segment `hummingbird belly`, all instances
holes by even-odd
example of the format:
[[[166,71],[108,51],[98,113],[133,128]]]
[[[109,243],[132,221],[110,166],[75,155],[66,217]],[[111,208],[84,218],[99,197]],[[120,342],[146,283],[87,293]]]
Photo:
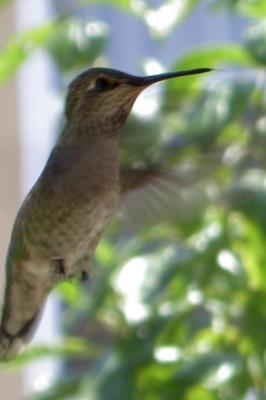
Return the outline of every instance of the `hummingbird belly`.
[[[62,259],[68,266],[68,270],[72,269],[79,259],[87,255],[92,256],[101,236],[117,207],[119,196],[117,173],[108,176],[108,180],[99,176],[89,179],[73,179],[66,183],[68,190],[63,185],[60,189],[58,184],[55,189],[51,190],[50,186],[42,185],[35,187],[25,200],[18,215],[12,239],[16,242],[18,238],[22,238],[32,259],[36,260],[36,264],[42,265],[44,260],[47,266],[52,259]]]
[[[13,232],[15,241],[21,237],[32,259],[40,266],[45,262],[47,266],[51,260],[60,259],[67,263],[69,271],[86,253],[92,255],[103,231],[106,227],[116,209],[120,193],[119,186],[119,180],[118,165],[112,141],[106,139],[104,143],[95,139],[89,147],[83,142],[66,146],[56,145],[40,177],[26,198],[18,214]]]
[[[90,257],[94,254],[95,249],[103,233],[111,219],[116,209],[118,197],[115,193],[111,194],[101,202],[97,202],[93,207],[89,207],[83,216],[80,214],[76,221],[70,224],[72,227],[72,233],[67,235],[67,238],[62,231],[64,229],[62,225],[60,231],[58,238],[58,242],[55,251],[63,255],[66,263],[68,264],[68,269],[76,268],[77,261],[85,257],[85,256]]]
[[[36,236],[32,230],[30,243],[34,251],[36,250],[39,256],[46,258],[63,258],[71,264],[73,263],[84,254],[93,252],[97,244],[96,240],[103,232],[111,218],[115,210],[118,198],[116,192],[111,192],[101,198],[90,198],[86,204],[79,207],[59,213],[45,226],[45,222],[42,230]]]

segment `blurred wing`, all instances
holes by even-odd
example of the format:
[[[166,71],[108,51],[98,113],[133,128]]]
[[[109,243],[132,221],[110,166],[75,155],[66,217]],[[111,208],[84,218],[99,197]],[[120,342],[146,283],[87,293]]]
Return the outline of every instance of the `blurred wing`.
[[[140,168],[136,169],[132,168],[120,168],[120,179],[122,203],[122,211],[126,216],[130,223],[137,224],[152,223],[172,218],[185,219],[192,216],[201,209],[203,208],[207,201],[207,196],[204,185],[200,184],[200,178],[193,171],[172,171]]]

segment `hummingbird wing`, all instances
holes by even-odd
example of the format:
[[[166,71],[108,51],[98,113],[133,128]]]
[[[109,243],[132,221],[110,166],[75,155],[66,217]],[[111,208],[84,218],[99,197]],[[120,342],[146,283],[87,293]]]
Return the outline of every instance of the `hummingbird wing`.
[[[120,168],[120,187],[123,211],[133,224],[142,224],[146,222],[150,223],[164,219],[168,219],[174,216],[181,218],[185,218],[203,206],[206,201],[206,195],[200,186],[199,178],[194,174],[177,171],[173,171],[148,168]]]

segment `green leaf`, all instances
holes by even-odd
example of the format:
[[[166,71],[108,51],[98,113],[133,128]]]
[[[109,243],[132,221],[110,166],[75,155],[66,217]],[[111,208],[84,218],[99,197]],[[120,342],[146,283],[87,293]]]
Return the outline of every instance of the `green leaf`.
[[[219,73],[219,66],[236,66],[247,67],[254,66],[254,61],[244,49],[237,45],[230,44],[226,45],[211,47],[204,47],[190,52],[174,63],[171,69],[174,71],[205,67],[212,68],[217,68]],[[199,89],[199,82],[207,76],[206,74],[200,74],[169,81],[166,86],[168,92],[174,91],[176,95],[185,96],[191,91]],[[221,74],[231,69],[220,70]]]
[[[0,53],[0,82],[3,81],[12,76],[33,51],[39,48],[44,45],[54,32],[56,26],[52,23],[47,23],[45,25],[22,34],[18,34],[14,36],[6,46]]]
[[[216,137],[225,126],[237,117],[241,116],[250,106],[252,95],[254,93],[256,86],[255,80],[251,77],[251,79],[243,79],[236,77],[232,80],[225,78],[217,82],[215,86],[210,90],[206,90],[200,98],[195,103],[191,110],[187,114],[187,125],[186,132],[195,137],[200,137],[202,141],[205,136],[207,141]]]
[[[76,337],[69,337],[61,343],[57,345],[51,346],[41,345],[32,347],[27,350],[13,359],[0,364],[0,369],[16,369],[28,364],[33,361],[38,360],[45,358],[87,358],[94,358],[98,357],[100,353],[100,349],[96,345],[91,346],[88,342],[80,338]]]
[[[234,182],[234,184],[230,189],[227,194],[230,205],[231,208],[240,212],[248,218],[251,222],[256,224],[257,228],[261,231],[262,234],[266,236],[266,216],[264,212],[264,207],[266,200],[266,191],[263,186],[265,177],[258,175],[257,176],[257,182],[254,175],[254,182],[250,183],[245,181],[243,176],[242,182],[238,178],[238,182]]]
[[[95,257],[97,262],[101,265],[107,266],[111,266],[116,262],[118,262],[116,253],[113,245],[108,241],[104,238],[100,241],[100,242],[96,250],[96,252]]]
[[[10,3],[11,3],[12,0],[0,0],[0,7],[7,5]]]
[[[193,387],[189,390],[188,391],[187,396],[187,400],[217,400],[217,398],[215,394],[210,392],[208,389],[201,386],[195,386],[197,387]]]
[[[60,20],[43,26],[22,34],[18,34],[11,40],[0,54],[0,82],[12,76],[23,63],[36,49],[46,47],[58,66],[63,71],[68,71],[74,68],[81,68],[84,64],[87,68],[102,51],[105,43],[107,32],[105,25],[97,22],[86,24],[82,23],[77,20]]]
[[[237,200],[235,197],[235,205],[232,200],[232,206],[240,211],[246,217],[241,219],[242,232],[240,238],[234,241],[233,245],[243,264],[247,274],[250,287],[266,289],[266,275],[264,266],[266,262],[266,258],[264,249],[265,235],[265,216],[260,204],[261,200],[265,205],[265,192],[264,194],[264,198],[258,198],[246,190],[238,193],[238,201],[239,205],[237,205]]]
[[[245,41],[247,48],[256,61],[257,61],[265,65],[266,63],[266,21],[264,21],[258,22],[257,20],[256,24],[253,24],[246,29],[244,39],[245,37]],[[266,7],[266,2],[265,5]]]
[[[244,0],[238,0],[237,5],[237,9],[239,13],[247,16],[253,18],[261,19],[266,17],[266,2],[263,0],[248,0],[242,1]]]
[[[0,7],[6,6],[6,5],[10,3],[10,0],[0,0]]]
[[[107,36],[107,28],[105,24],[100,22],[84,23],[76,19],[68,19],[56,24],[56,29],[53,35],[50,36],[47,46],[48,51],[59,68],[63,72],[68,72],[74,69],[79,69],[84,66],[88,68],[102,52],[104,47]]]
[[[64,282],[57,286],[56,290],[61,297],[64,302],[70,306],[79,308],[84,304],[83,293],[80,286],[80,282],[76,282],[74,281],[72,282]]]
[[[177,373],[175,377],[171,377],[175,382],[171,384],[169,380],[161,389],[161,392],[164,393],[164,398],[168,400],[176,398],[186,398],[187,391],[196,384],[201,381],[201,383],[214,368],[216,369],[225,363],[236,364],[236,357],[231,353],[216,353],[212,352],[212,354],[204,355],[195,358],[192,362],[188,361]]]
[[[213,47],[203,47],[199,49],[190,52],[181,58],[175,65],[180,69],[196,68],[205,67],[210,67],[215,68],[221,65],[229,65],[227,64],[242,66],[249,66],[253,64],[252,60],[247,53],[241,46],[232,44],[228,44],[226,45],[220,45]]]
[[[243,15],[247,17],[259,19],[265,18],[266,14],[266,4],[264,0],[225,0],[221,1],[219,0],[215,0],[213,5],[215,10],[219,11],[222,7],[226,7],[230,13],[234,15],[237,14]]]
[[[100,3],[106,5],[106,6],[110,6],[118,8],[121,8],[122,10],[129,11],[131,10],[131,0],[102,0]],[[79,0],[80,5],[81,4],[85,4],[92,5],[97,4],[98,6],[99,2],[100,1],[94,0]]]

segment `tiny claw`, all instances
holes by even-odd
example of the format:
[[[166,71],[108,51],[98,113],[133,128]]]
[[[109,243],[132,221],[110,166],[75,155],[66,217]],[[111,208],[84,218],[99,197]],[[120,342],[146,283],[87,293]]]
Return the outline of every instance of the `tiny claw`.
[[[64,266],[63,259],[57,258],[59,259],[53,259],[52,262],[53,273],[57,276],[59,275],[61,277],[66,275]]]
[[[81,280],[83,281],[87,281],[89,277],[89,273],[85,271],[82,271],[81,276]]]

